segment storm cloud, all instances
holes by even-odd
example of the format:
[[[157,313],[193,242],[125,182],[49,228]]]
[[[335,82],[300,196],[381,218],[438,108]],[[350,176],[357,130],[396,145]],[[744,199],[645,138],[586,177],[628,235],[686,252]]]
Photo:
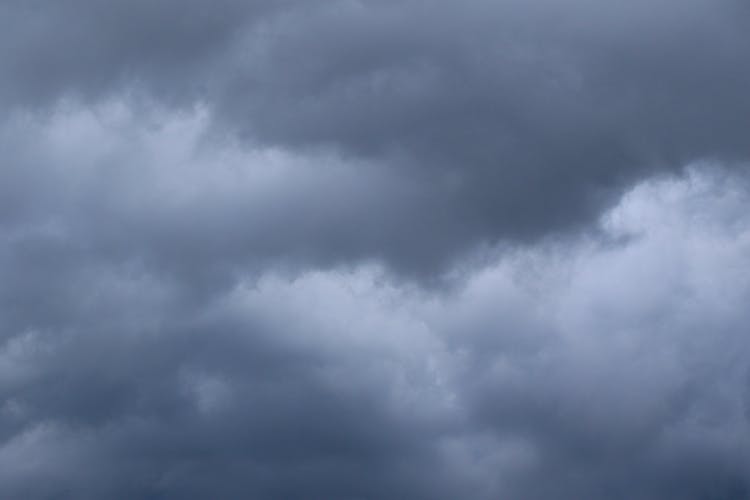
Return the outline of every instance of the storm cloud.
[[[44,111],[65,98],[88,104],[114,99],[143,100],[183,112],[201,106],[217,133],[237,136],[250,147],[275,147],[303,154],[322,150],[354,162],[372,162],[380,175],[406,177],[414,189],[398,202],[400,223],[374,229],[387,217],[374,210],[360,220],[365,232],[376,232],[379,245],[355,244],[346,258],[383,258],[403,272],[431,275],[478,244],[494,244],[506,238],[533,242],[546,234],[584,227],[639,179],[656,172],[675,172],[697,159],[741,164],[749,153],[745,134],[750,114],[746,88],[750,87],[750,16],[744,3],[734,1],[636,2],[605,7],[586,2],[443,2],[439,1],[339,2],[109,2],[70,1],[62,2],[3,2],[3,74],[2,93],[9,106]]]
[[[589,1],[267,0],[176,1],[0,0],[0,417],[0,495],[4,498],[498,499],[736,500],[750,498],[750,203],[750,63],[750,7],[737,0],[642,1],[606,5]]]

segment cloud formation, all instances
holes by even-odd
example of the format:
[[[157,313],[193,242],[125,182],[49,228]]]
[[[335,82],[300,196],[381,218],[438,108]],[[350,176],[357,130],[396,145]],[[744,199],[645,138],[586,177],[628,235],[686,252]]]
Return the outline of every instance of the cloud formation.
[[[474,246],[510,239],[526,241],[589,224],[640,178],[660,172],[674,172],[694,161],[710,159],[733,164],[747,160],[748,105],[750,34],[747,7],[737,1],[637,2],[604,8],[582,0],[566,3],[471,0],[460,5],[443,1],[223,2],[129,2],[104,6],[84,0],[60,2],[3,2],[3,81],[0,98],[17,107],[45,110],[65,98],[88,103],[127,98],[184,110],[202,106],[212,125],[251,144],[303,153],[322,150],[350,161],[372,163],[380,175],[406,177],[416,185],[417,206],[400,206],[399,223],[391,227],[392,215],[373,210],[359,222],[366,226],[389,222],[381,244],[362,243],[356,257],[384,258],[392,265],[413,274],[434,274]]]
[[[749,347],[745,339],[750,281],[746,271],[750,229],[747,186],[697,173],[690,178],[641,185],[602,221],[615,245],[586,237],[573,244],[508,254],[455,290],[440,295],[383,281],[383,272],[372,266],[353,270],[307,271],[291,281],[285,273],[244,274],[231,286],[196,298],[184,292],[197,283],[175,279],[170,270],[143,266],[142,260],[93,257],[92,242],[41,227],[5,240],[2,369],[3,495],[30,498],[118,498],[202,498],[216,494],[229,498],[494,498],[517,495],[526,498],[743,498],[747,495]],[[42,262],[40,256],[53,252],[56,258]]]
[[[593,2],[388,0],[384,1],[30,1],[0,0],[0,152],[0,497],[38,499],[178,498],[327,499],[497,499],[739,500],[750,497],[750,342],[746,339],[750,293],[750,186],[746,132],[750,126],[750,10],[734,0],[640,1],[604,7]]]

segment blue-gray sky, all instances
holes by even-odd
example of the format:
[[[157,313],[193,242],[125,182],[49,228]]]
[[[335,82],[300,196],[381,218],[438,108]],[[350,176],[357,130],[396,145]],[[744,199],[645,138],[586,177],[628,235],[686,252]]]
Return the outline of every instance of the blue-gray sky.
[[[750,498],[750,173],[750,8],[743,0],[638,0],[605,4],[588,0],[323,0],[0,0],[0,409],[0,497],[30,499],[316,499],[741,500]]]

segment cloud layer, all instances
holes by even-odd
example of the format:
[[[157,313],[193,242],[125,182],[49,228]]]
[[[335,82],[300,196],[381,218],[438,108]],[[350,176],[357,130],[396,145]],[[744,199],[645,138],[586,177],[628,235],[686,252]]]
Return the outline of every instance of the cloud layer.
[[[642,184],[603,219],[602,230],[614,244],[595,238],[506,254],[459,288],[437,294],[387,281],[376,265],[351,270],[307,271],[292,279],[278,272],[238,273],[233,284],[194,294],[203,282],[196,276],[176,277],[167,265],[149,266],[136,255],[96,255],[93,237],[70,234],[63,223],[7,232],[2,263],[4,272],[2,373],[3,495],[39,499],[61,494],[64,498],[202,498],[216,494],[229,498],[494,498],[517,495],[526,498],[744,498],[747,494],[750,353],[746,338],[750,228],[747,185],[699,172],[685,179]],[[202,254],[195,265],[211,265]]]
[[[526,241],[590,223],[637,179],[656,172],[675,171],[694,161],[707,159],[742,163],[747,157],[748,105],[750,34],[747,7],[737,1],[635,2],[607,8],[582,0],[566,3],[471,0],[460,5],[442,1],[222,2],[129,2],[104,6],[85,0],[59,2],[3,2],[3,81],[0,97],[13,107],[47,109],[63,97],[86,103],[127,98],[185,111],[201,105],[216,129],[241,137],[243,142],[304,153],[323,150],[354,162],[368,162],[382,176],[406,177],[413,190],[399,205],[399,217],[372,210],[358,222],[366,227],[388,221],[376,244],[361,241],[352,256],[383,258],[403,272],[431,275],[467,252],[467,247],[512,238]]]
[[[726,0],[640,1],[604,7],[593,2],[388,1],[28,1],[0,0],[0,152],[0,497],[7,498],[497,499],[739,500],[750,497],[750,343],[747,338],[750,291],[750,191],[746,132],[750,127],[750,11],[742,2]]]

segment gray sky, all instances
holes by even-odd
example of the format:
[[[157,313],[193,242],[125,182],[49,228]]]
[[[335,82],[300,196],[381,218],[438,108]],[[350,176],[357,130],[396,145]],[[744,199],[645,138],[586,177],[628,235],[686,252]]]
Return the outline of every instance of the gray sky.
[[[31,499],[313,499],[741,500],[750,498],[750,222],[750,6],[742,0],[638,0],[605,4],[588,0],[325,0],[0,0],[0,410],[0,497]]]

